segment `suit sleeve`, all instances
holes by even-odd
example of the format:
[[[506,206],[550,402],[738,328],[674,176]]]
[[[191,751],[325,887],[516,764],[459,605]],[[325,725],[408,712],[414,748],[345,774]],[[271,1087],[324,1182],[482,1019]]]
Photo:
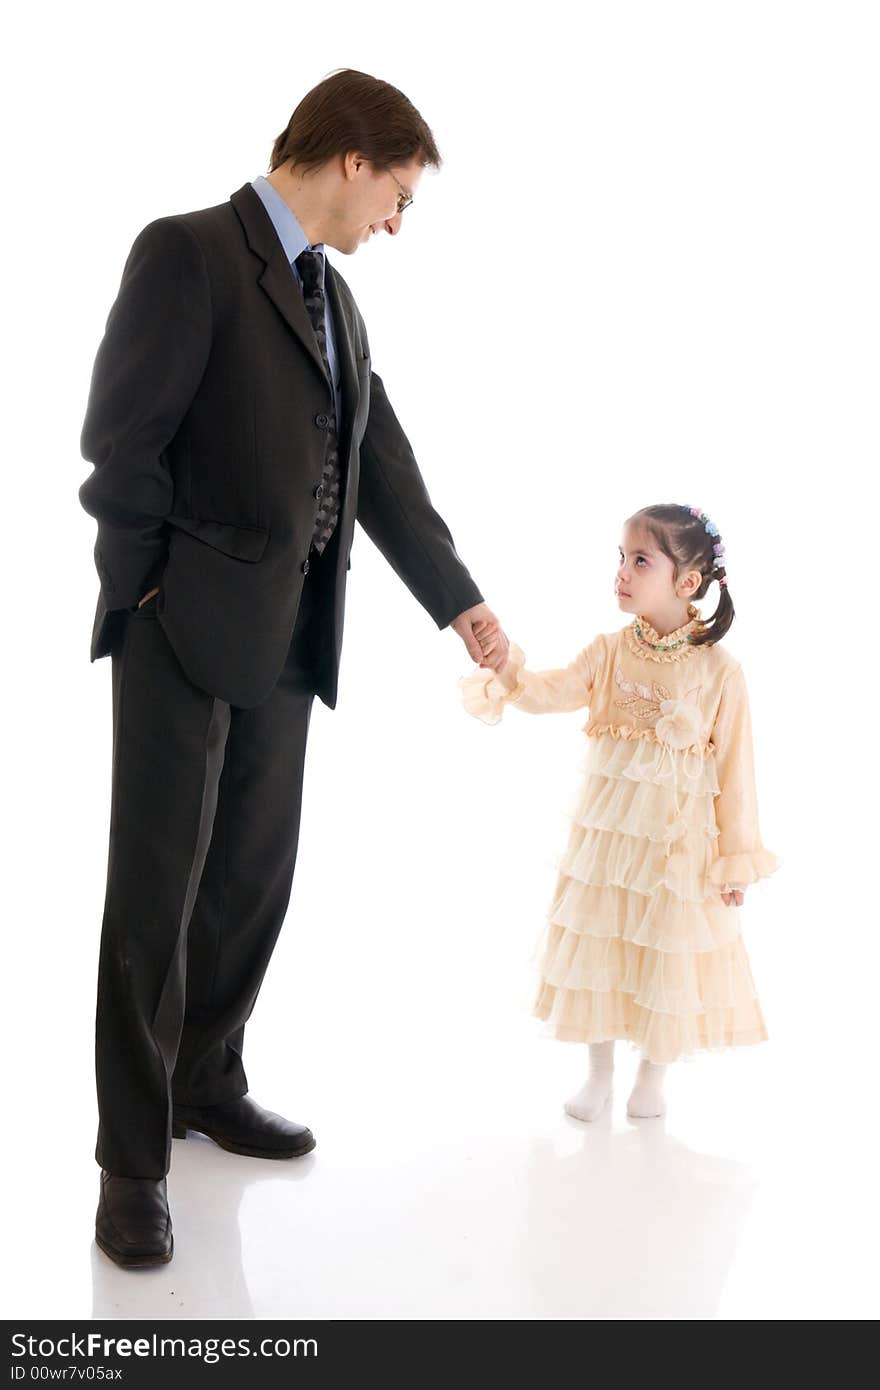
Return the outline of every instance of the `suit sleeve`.
[[[720,793],[715,800],[715,812],[719,835],[717,843],[718,855],[710,869],[709,880],[717,886],[743,888],[774,872],[780,866],[777,857],[763,847],[759,827],[750,712],[745,680],[741,667],[736,667],[724,681],[719,708],[712,734]]]
[[[463,611],[483,601],[483,597],[457,553],[448,527],[433,507],[411,447],[390,404],[381,378],[372,372],[370,383],[370,407],[365,433],[360,448],[360,477],[356,518],[402,580],[442,630]]]
[[[178,430],[204,373],[211,345],[210,288],[202,249],[191,230],[178,219],[164,218],[149,224],[136,238],[125,265],[119,292],[110,312],[94,366],[80,444],[83,457],[94,465],[92,474],[79,489],[80,504],[99,522],[94,557],[108,610],[132,607],[161,574],[167,550],[165,518],[173,508],[173,481],[162,454]]]

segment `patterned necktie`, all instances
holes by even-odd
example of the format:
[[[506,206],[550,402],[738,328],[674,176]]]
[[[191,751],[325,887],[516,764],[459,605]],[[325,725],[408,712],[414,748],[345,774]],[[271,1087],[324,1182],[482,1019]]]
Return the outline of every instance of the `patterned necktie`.
[[[339,457],[339,445],[335,411],[329,415],[326,436],[326,452],[320,491],[317,495],[320,503],[311,545],[318,554],[322,553],[333,532],[339,517],[342,478]],[[322,281],[322,253],[306,249],[296,259],[295,263],[302,277],[305,306],[316,337],[328,378],[332,382],[327,346],[325,314],[325,296]]]

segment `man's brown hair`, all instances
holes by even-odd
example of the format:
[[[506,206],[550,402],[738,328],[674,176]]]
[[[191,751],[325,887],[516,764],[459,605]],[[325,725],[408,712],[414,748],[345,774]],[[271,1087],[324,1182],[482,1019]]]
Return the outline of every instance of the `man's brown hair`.
[[[269,172],[291,160],[308,170],[319,167],[335,156],[355,151],[383,171],[416,160],[423,166],[439,168],[441,160],[432,132],[420,114],[404,94],[388,83],[353,69],[340,69],[330,75],[305,95],[294,111],[285,129],[274,141]]]

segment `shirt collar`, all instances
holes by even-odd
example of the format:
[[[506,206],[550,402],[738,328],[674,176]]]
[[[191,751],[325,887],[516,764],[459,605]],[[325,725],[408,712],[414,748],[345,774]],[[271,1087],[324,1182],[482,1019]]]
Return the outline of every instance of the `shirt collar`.
[[[263,176],[258,176],[252,182],[252,186],[261,199],[272,222],[289,262],[293,264],[302,251],[310,249],[321,252],[321,269],[323,277],[324,259],[324,243],[311,246],[296,216],[271,183]]]

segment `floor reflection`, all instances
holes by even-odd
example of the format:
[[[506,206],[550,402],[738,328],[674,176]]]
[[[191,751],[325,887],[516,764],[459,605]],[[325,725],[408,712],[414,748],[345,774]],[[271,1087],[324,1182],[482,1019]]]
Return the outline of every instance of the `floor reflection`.
[[[535,1318],[577,1319],[713,1319],[758,1185],[748,1168],[726,1158],[695,1152],[667,1133],[665,1119],[628,1121],[625,1131],[613,1131],[609,1107],[598,1121],[588,1126],[572,1119],[566,1121],[571,1150],[563,1141],[534,1141],[523,1175],[521,1256],[531,1278]]]
[[[719,1303],[758,1184],[750,1169],[729,1159],[695,1151],[668,1133],[664,1120],[629,1121],[614,1129],[610,1109],[592,1126],[561,1118],[546,1137],[467,1133],[444,1137],[402,1124],[381,1149],[364,1151],[352,1165],[344,1127],[327,1132],[322,1166],[316,1169],[314,1154],[290,1163],[272,1163],[230,1155],[198,1136],[175,1142],[169,1188],[177,1243],[170,1266],[135,1273],[120,1271],[93,1246],[93,1318],[179,1318],[244,1319],[266,1317],[564,1319],[712,1319]],[[312,1178],[309,1190],[290,1190]]]
[[[273,1181],[283,1187],[308,1180],[316,1161],[311,1153],[293,1162],[269,1161],[228,1154],[204,1137],[190,1134],[186,1140],[173,1141],[172,1168],[167,1182],[175,1239],[175,1254],[169,1265],[141,1271],[122,1271],[93,1244],[92,1250],[93,1318],[246,1319],[261,1315],[254,1310],[244,1271],[241,1210],[247,1194],[262,1183]]]

